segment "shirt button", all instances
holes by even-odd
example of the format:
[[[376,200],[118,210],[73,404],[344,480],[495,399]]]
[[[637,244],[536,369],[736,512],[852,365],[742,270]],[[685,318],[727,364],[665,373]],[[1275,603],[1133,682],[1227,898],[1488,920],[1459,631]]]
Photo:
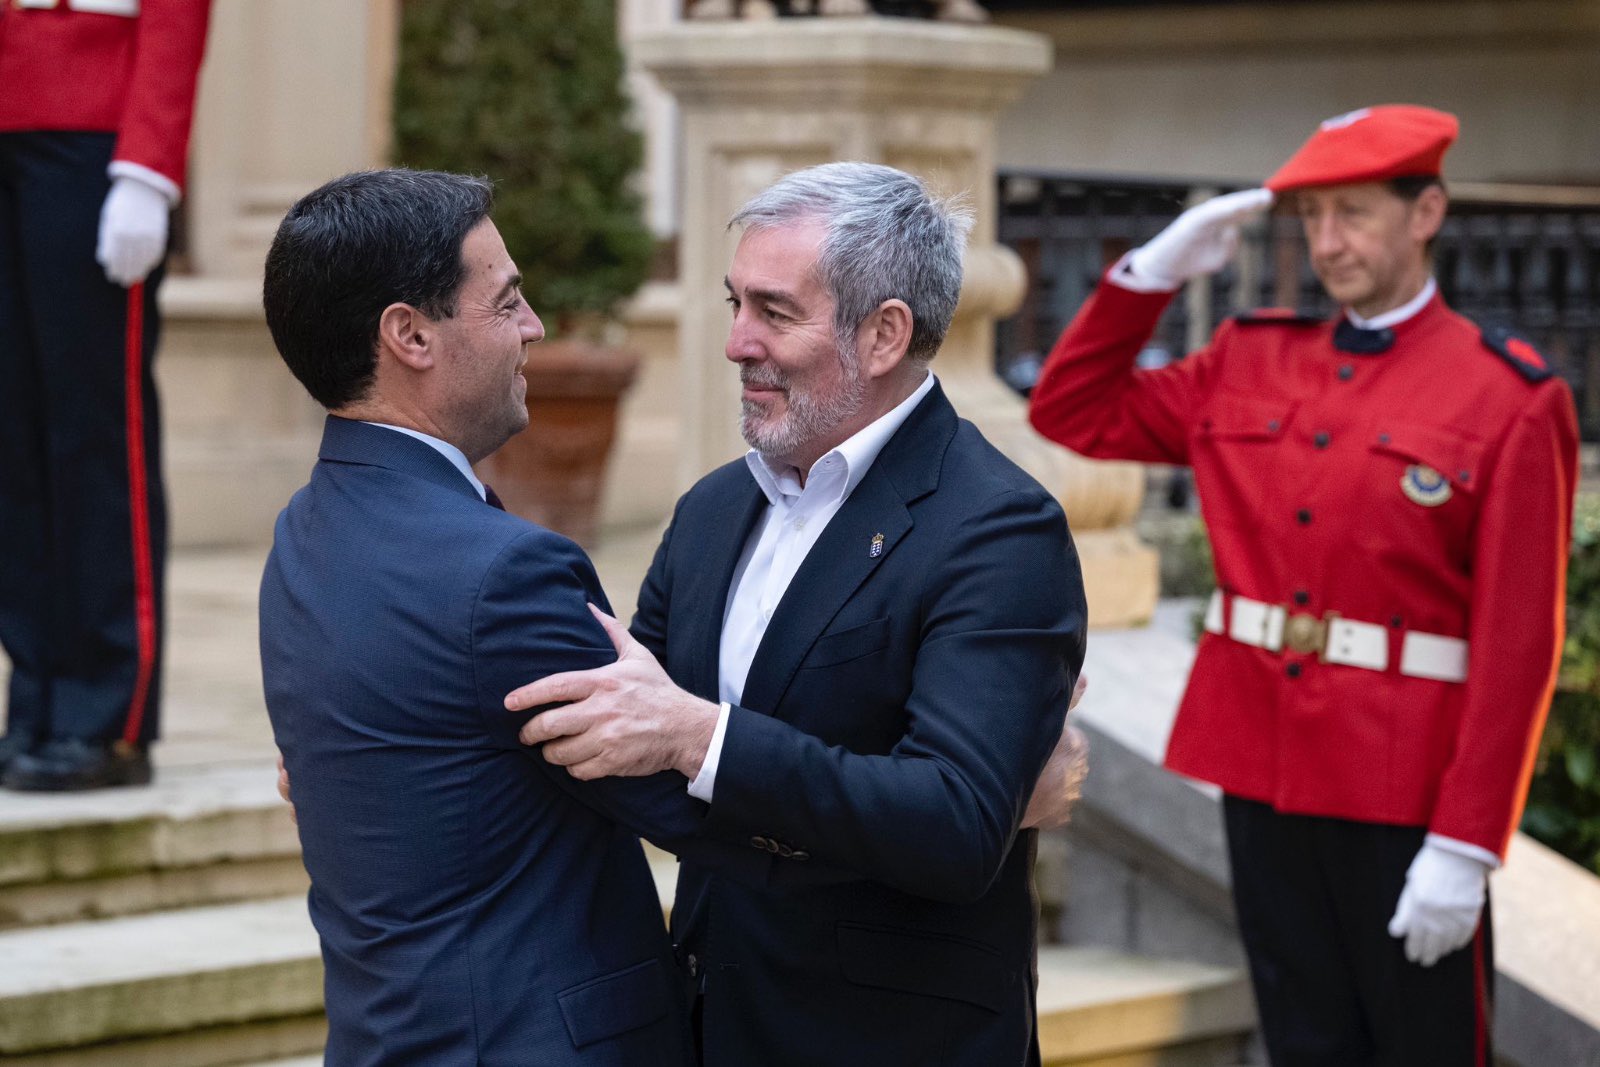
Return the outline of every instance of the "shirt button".
[[[1286,674],[1290,679],[1298,678],[1302,672],[1302,665],[1298,662],[1291,662],[1285,668]]]
[[[1377,439],[1378,443],[1381,444],[1386,445],[1390,443],[1391,438],[1389,434],[1385,432],[1379,432]]]
[[[1352,379],[1354,375],[1354,365],[1344,364],[1337,369],[1337,376],[1340,381],[1348,381]]]
[[[1267,427],[1268,432],[1274,433],[1278,431],[1281,425],[1279,420],[1272,420],[1268,422]]]
[[[1316,433],[1313,439],[1313,443],[1317,449],[1323,449],[1327,448],[1331,440],[1330,434],[1324,431]]]
[[[793,522],[793,528],[796,530],[802,530],[805,525],[805,520],[802,518],[796,518]]]
[[[1297,511],[1296,516],[1297,521],[1302,525],[1309,525],[1312,520],[1312,512],[1308,509],[1302,508]]]
[[[1298,590],[1293,593],[1294,602],[1298,605],[1303,606],[1309,602],[1309,593],[1304,590]]]

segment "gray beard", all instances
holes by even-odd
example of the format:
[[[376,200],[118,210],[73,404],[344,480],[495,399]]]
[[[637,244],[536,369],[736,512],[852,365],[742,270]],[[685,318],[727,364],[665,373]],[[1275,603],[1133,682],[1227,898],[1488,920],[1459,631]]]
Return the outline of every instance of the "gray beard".
[[[782,462],[787,457],[807,452],[813,443],[830,435],[835,429],[858,413],[866,401],[867,385],[853,354],[840,353],[840,362],[844,372],[839,390],[835,395],[820,397],[814,393],[788,392],[787,411],[781,421],[774,424],[764,422],[765,410],[757,401],[743,400],[741,407],[741,434],[748,445],[769,459]],[[764,385],[784,385],[752,375],[750,379]]]

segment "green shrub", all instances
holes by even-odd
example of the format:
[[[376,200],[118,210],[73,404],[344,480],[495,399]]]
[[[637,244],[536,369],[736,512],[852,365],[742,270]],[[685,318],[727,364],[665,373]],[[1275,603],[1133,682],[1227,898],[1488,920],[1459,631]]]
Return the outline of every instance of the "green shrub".
[[[1541,744],[1522,827],[1526,833],[1600,874],[1600,768],[1596,767],[1600,745],[1600,496],[1580,496],[1575,516],[1573,548],[1567,579],[1567,632],[1559,681]]]
[[[521,271],[530,304],[545,318],[569,324],[575,317],[607,316],[645,280],[654,244],[630,184],[642,158],[641,138],[627,123],[623,60],[616,36],[615,0],[404,0],[395,99],[395,155],[398,163],[413,167],[487,174],[497,185],[495,221]]]

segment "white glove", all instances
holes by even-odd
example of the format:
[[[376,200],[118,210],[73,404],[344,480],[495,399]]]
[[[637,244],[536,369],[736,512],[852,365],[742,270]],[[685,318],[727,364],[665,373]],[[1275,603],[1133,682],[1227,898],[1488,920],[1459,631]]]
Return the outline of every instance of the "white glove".
[[[1411,863],[1396,911],[1388,926],[1388,933],[1395,938],[1405,938],[1406,958],[1425,967],[1470,943],[1477,928],[1485,896],[1489,866],[1481,861],[1444,848],[1428,840]]]
[[[1250,218],[1266,210],[1273,202],[1274,194],[1264,187],[1235,192],[1210,199],[1187,210],[1148,243],[1131,252],[1116,276],[1117,282],[1132,282],[1129,287],[1147,291],[1172,291],[1197,275],[1214,273],[1229,261],[1237,249],[1241,225]]]
[[[102,208],[99,225],[96,258],[113,284],[129,287],[143,280],[157,265],[165,255],[171,206],[164,192],[136,177],[125,175],[115,178]]]

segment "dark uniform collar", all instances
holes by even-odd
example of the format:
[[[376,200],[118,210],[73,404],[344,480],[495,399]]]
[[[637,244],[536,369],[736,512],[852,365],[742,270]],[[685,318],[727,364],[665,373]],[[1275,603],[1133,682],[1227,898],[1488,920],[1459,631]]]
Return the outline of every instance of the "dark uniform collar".
[[[1377,355],[1387,351],[1395,342],[1397,328],[1420,314],[1437,296],[1437,282],[1430,276],[1418,294],[1406,304],[1368,320],[1363,320],[1347,308],[1343,311],[1335,328],[1333,342],[1337,350],[1359,355]]]

